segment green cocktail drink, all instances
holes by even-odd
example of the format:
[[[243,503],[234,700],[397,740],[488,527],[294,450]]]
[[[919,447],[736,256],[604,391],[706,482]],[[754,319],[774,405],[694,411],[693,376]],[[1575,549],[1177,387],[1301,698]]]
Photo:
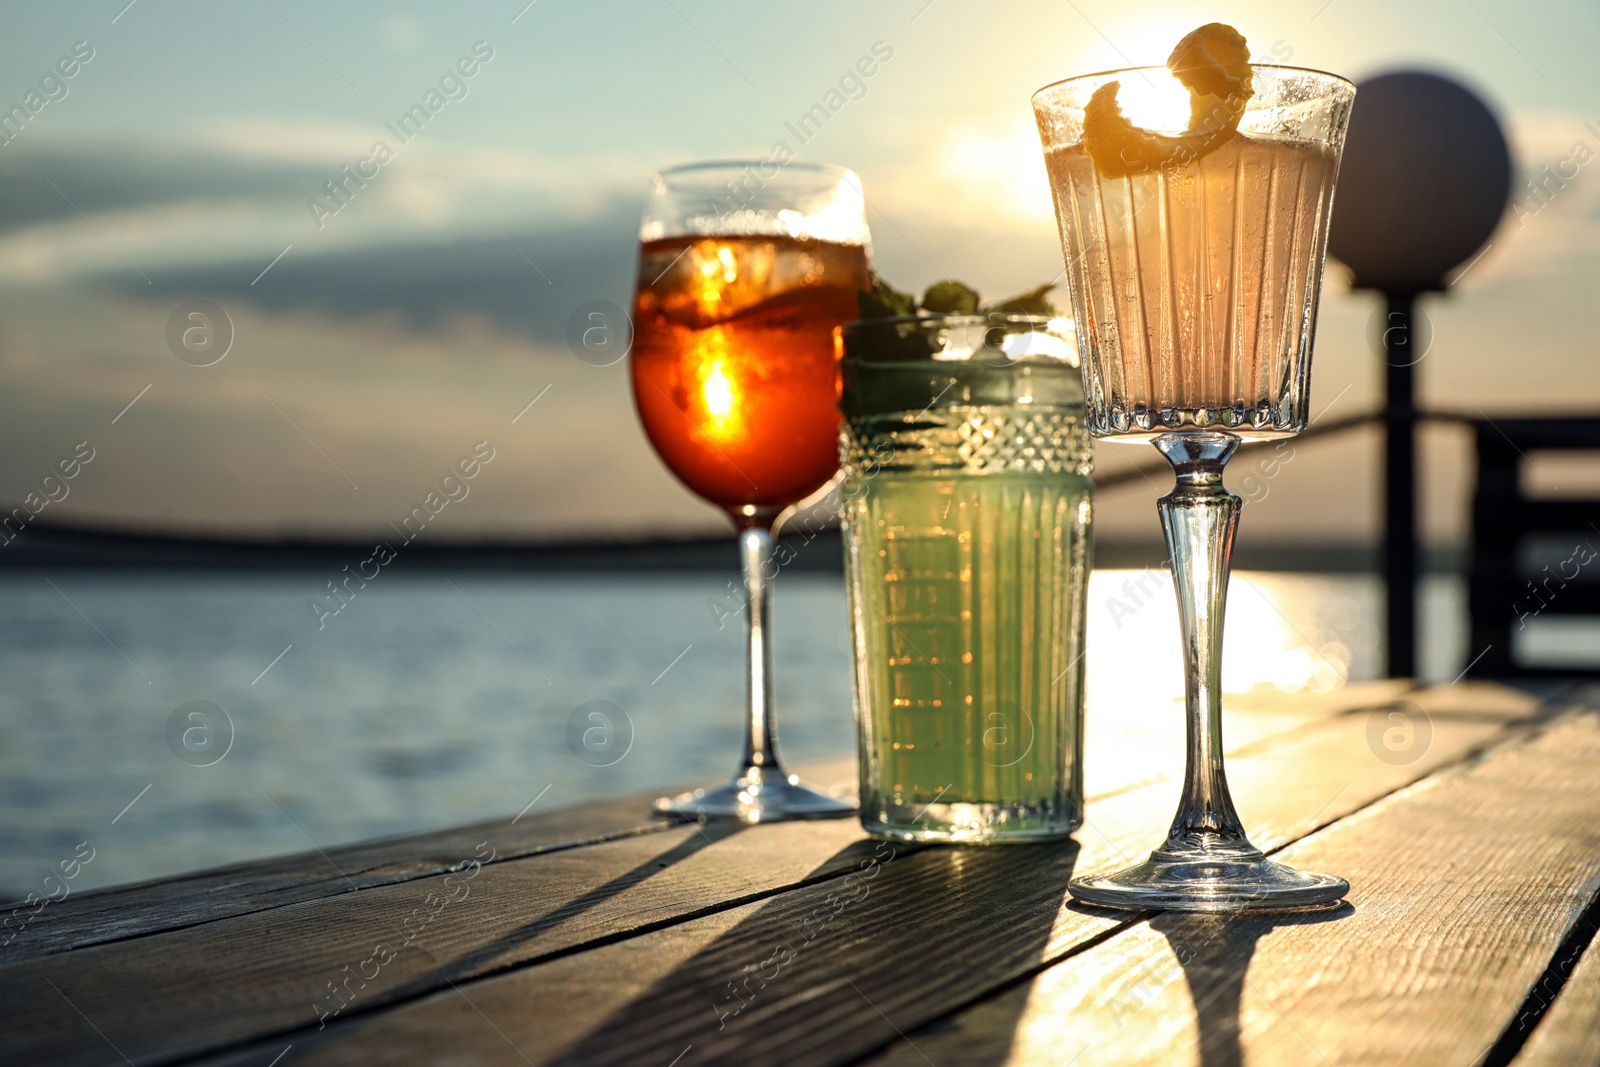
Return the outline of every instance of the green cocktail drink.
[[[1042,317],[993,315],[871,321],[841,329],[848,576],[853,620],[863,824],[873,833],[913,840],[992,841],[1063,836],[1081,824],[1082,654],[1092,501],[1090,446],[1083,423],[1083,387],[1071,338]]]

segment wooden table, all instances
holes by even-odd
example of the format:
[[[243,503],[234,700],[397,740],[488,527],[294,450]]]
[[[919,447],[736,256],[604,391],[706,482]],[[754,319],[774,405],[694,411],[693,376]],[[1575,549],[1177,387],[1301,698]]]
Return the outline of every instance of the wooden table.
[[[1350,900],[1335,912],[1221,917],[1100,912],[1068,903],[1068,875],[1125,864],[1158,841],[1175,803],[1180,721],[1175,707],[1091,718],[1089,819],[1072,844],[986,848],[911,848],[866,840],[853,819],[738,828],[654,822],[642,797],[280,859],[69,898],[44,910],[0,957],[1,1062],[23,1064],[644,1064],[1039,1064],[1600,1063],[1600,949],[1587,952],[1600,912],[1600,690],[1573,688],[1541,697],[1486,683],[1419,691],[1385,682],[1312,698],[1235,699],[1229,707],[1230,781],[1255,843],[1290,862],[1347,876]],[[822,782],[852,779],[847,760],[810,770]]]

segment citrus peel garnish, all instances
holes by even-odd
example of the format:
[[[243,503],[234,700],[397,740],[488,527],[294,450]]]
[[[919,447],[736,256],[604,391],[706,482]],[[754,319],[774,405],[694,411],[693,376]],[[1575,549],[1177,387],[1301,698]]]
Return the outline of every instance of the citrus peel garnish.
[[[1197,28],[1181,40],[1167,60],[1167,68],[1190,93],[1190,121],[1185,133],[1174,135],[1156,133],[1133,125],[1122,113],[1117,101],[1119,82],[1111,81],[1097,89],[1086,104],[1082,140],[1097,169],[1107,177],[1119,177],[1182,165],[1215,149],[1233,135],[1253,91],[1246,39],[1229,25],[1213,23]]]

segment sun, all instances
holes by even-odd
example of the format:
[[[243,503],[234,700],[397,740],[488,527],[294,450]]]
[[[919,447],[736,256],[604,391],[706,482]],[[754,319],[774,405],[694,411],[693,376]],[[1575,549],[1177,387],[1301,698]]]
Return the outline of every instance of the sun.
[[[1147,130],[1169,133],[1180,133],[1188,127],[1191,119],[1190,96],[1188,90],[1172,75],[1162,70],[1148,70],[1136,75],[1123,76],[1120,80],[1117,98],[1121,111],[1134,126]]]
[[[1113,59],[1112,66],[1119,69],[1129,67],[1164,67],[1168,57],[1186,35],[1207,22],[1222,21],[1213,15],[1208,17],[1188,8],[1142,10],[1137,18],[1125,18],[1097,23],[1104,41]],[[1187,129],[1190,119],[1189,92],[1170,74],[1156,70],[1147,70],[1140,74],[1121,77],[1118,100],[1122,113],[1136,126],[1156,132],[1177,133]],[[1252,59],[1263,61],[1272,58],[1260,41],[1252,42]]]

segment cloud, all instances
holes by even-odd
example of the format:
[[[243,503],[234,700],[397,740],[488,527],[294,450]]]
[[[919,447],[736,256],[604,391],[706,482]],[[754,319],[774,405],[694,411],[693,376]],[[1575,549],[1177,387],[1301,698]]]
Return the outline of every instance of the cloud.
[[[16,461],[6,487],[14,497],[67,446],[91,434],[103,457],[60,515],[167,528],[374,532],[408,507],[466,444],[483,437],[506,444],[494,481],[476,487],[459,532],[551,537],[586,531],[721,531],[723,519],[676,484],[654,459],[633,417],[625,367],[590,368],[566,351],[566,323],[578,305],[600,298],[627,306],[635,270],[640,200],[647,175],[608,158],[558,160],[521,150],[457,150],[425,129],[320,232],[304,202],[370,143],[372,134],[349,126],[234,123],[226,130],[139,148],[112,142],[15,145],[0,154],[0,356],[13,413],[0,437]],[[215,368],[191,368],[167,352],[166,323],[181,300],[212,298],[228,310],[238,338],[229,356]],[[510,418],[547,385],[551,391],[514,427]],[[109,421],[137,395],[140,401],[113,426]]]
[[[247,268],[251,278],[289,244],[299,257],[390,245],[468,239],[551,225],[569,226],[587,219],[605,226],[621,201],[631,202],[636,231],[637,207],[647,175],[613,156],[560,160],[522,149],[458,150],[426,129],[405,144],[379,126],[378,134],[342,124],[238,123],[158,145],[112,142],[35,144],[0,149],[0,279],[13,283],[59,282],[83,275],[160,270],[186,265]],[[386,137],[395,158],[361,185],[345,180],[346,168],[369,156],[379,133]],[[329,181],[344,181],[340,200],[328,192]],[[325,207],[317,215],[310,210],[313,197]]]
[[[300,243],[262,275],[273,252],[247,259],[140,264],[142,273],[102,256],[89,281],[96,289],[115,291],[130,299],[174,301],[204,296],[230,307],[242,304],[280,315],[309,312],[345,321],[387,314],[417,329],[435,329],[463,319],[481,319],[501,331],[564,347],[567,319],[580,304],[601,298],[625,307],[630,301],[637,251],[637,204],[617,199],[595,217],[488,233],[452,230],[420,237],[406,230],[383,241],[325,251]],[[18,240],[0,241],[0,276],[19,268],[25,251],[67,260],[82,248],[92,251],[101,238],[85,226],[68,245],[51,245],[41,233],[23,247]],[[125,235],[114,217],[103,226],[111,240],[123,247]],[[251,225],[247,216],[235,221],[241,233]],[[172,211],[177,229],[184,208]],[[210,224],[221,216],[202,214]],[[126,246],[146,249],[128,238]]]
[[[899,156],[896,165],[876,168],[872,194],[876,200],[894,204],[898,214],[914,213],[936,217],[956,215],[956,221],[976,229],[988,228],[1021,229],[1053,224],[1054,217],[1050,191],[1037,131],[1030,121],[1021,119],[947,129],[937,139],[919,141],[917,147]]]
[[[0,371],[7,383],[7,417],[0,425],[0,445],[12,459],[0,476],[0,500],[16,501],[80,441],[89,440],[98,455],[56,517],[153,529],[378,535],[405,514],[474,441],[488,439],[500,455],[436,536],[560,537],[595,531],[717,533],[727,520],[679,486],[654,458],[634,418],[626,365],[593,368],[558,348],[477,320],[417,328],[391,314],[280,313],[226,300],[237,338],[230,354],[215,366],[197,369],[175,359],[166,349],[165,324],[177,301],[56,289],[0,295]],[[513,424],[512,419],[536,396],[540,401]]]
[[[1595,131],[1600,125],[1577,112],[1524,110],[1511,113],[1506,125],[1514,162],[1511,204],[1481,263],[1474,265],[1463,280],[1463,288],[1469,291],[1519,279],[1545,278],[1572,270],[1579,264],[1594,264],[1600,244],[1600,166],[1600,136]]]
[[[185,144],[156,147],[121,142],[55,143],[37,141],[0,147],[0,235],[55,221],[82,220],[79,212],[95,217],[106,212],[156,208],[193,200],[230,201],[292,198],[321,181],[327,161],[307,158],[267,160]]]

